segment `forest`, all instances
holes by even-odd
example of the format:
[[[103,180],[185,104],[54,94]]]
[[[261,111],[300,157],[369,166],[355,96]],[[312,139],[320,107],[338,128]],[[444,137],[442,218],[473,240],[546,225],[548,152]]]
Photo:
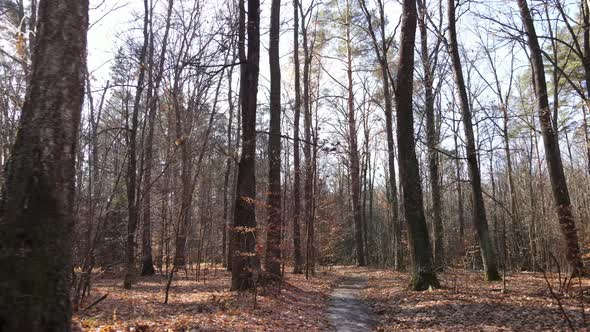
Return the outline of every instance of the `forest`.
[[[586,307],[590,307],[590,55],[590,2],[579,0],[0,0],[0,332],[77,331],[583,331],[589,328]]]

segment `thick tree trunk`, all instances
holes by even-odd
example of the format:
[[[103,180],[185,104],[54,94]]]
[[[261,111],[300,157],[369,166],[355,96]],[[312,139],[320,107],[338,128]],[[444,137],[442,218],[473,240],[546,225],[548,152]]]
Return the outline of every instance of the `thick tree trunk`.
[[[556,130],[552,123],[547,90],[542,53],[538,40],[532,17],[526,0],[517,0],[522,21],[525,27],[534,73],[533,77],[537,99],[538,114],[543,138],[546,161],[559,223],[565,240],[566,248],[566,257],[573,276],[583,274],[583,268],[574,216],[562,162],[559,151]]]
[[[449,44],[453,70],[456,86],[458,91],[461,110],[466,141],[467,160],[472,189],[473,215],[473,221],[477,231],[484,268],[485,278],[489,281],[499,280],[500,276],[498,272],[496,254],[493,247],[488,227],[481,183],[481,177],[473,129],[472,118],[468,97],[463,76],[457,41],[455,6],[455,0],[448,0]]]
[[[416,155],[414,139],[414,125],[412,103],[415,35],[417,21],[416,4],[415,0],[403,0],[402,6],[403,10],[401,30],[401,40],[398,70],[396,83],[397,129],[400,177],[403,191],[403,199],[404,211],[408,226],[410,248],[413,262],[411,288],[415,290],[425,290],[431,287],[440,287],[433,267],[430,244],[424,211],[419,167]]]
[[[241,159],[238,166],[237,189],[237,195],[235,203],[232,250],[236,250],[233,258],[231,290],[242,290],[255,289],[260,265],[256,247],[256,238],[257,226],[255,212],[256,189],[255,168],[256,138],[256,109],[259,69],[260,35],[259,27],[260,23],[260,0],[248,0],[247,21],[248,48],[247,57],[245,53],[245,15],[244,0],[240,0],[240,49],[241,75],[240,90],[243,138]]]
[[[30,81],[22,110],[19,128],[7,170],[0,208],[0,304],[0,331],[70,331],[71,309],[69,294],[72,269],[72,249],[74,233],[75,169],[79,125],[84,92],[84,74],[86,70],[86,34],[88,26],[88,0],[42,0],[39,4],[39,15],[30,75]]]
[[[281,201],[281,90],[281,77],[279,48],[280,26],[280,0],[272,0],[271,7],[270,30],[269,39],[270,85],[270,127],[268,153],[269,163],[269,183],[267,195],[267,202],[268,216],[266,246],[265,269],[273,278],[277,280],[281,278],[281,226],[282,222]]]

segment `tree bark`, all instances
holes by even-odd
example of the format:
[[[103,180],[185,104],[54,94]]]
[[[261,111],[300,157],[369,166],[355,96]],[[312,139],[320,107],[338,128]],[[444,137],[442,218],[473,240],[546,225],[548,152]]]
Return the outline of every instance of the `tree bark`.
[[[128,147],[127,182],[128,223],[125,250],[125,264],[124,289],[131,289],[135,271],[135,235],[139,219],[137,187],[137,135],[139,124],[139,109],[141,100],[141,96],[144,88],[145,72],[146,67],[145,62],[147,55],[147,51],[149,40],[149,34],[148,30],[149,24],[149,5],[147,0],[144,0],[144,13],[143,42],[139,57],[139,72],[133,107],[131,117],[131,127],[127,122],[127,143]]]
[[[235,250],[233,260],[231,290],[244,290],[255,289],[260,265],[256,247],[256,236],[257,226],[255,212],[256,190],[255,167],[256,139],[256,109],[259,69],[260,35],[259,27],[260,23],[260,0],[248,0],[248,8],[247,12],[248,20],[247,25],[248,45],[247,56],[245,52],[245,34],[246,26],[244,0],[240,0],[240,51],[241,75],[240,88],[243,142],[241,159],[238,166],[237,189],[233,229],[233,250]]]
[[[419,16],[418,24],[420,29],[421,51],[421,57],[424,75],[424,98],[425,100],[424,109],[426,116],[427,137],[429,168],[429,177],[431,189],[433,227],[434,229],[434,267],[438,270],[442,270],[444,266],[444,253],[443,228],[441,212],[441,190],[439,180],[439,165],[437,148],[438,142],[435,113],[434,108],[435,97],[433,91],[433,69],[430,53],[428,49],[428,35],[426,17],[426,9],[424,2],[420,1]]]
[[[303,149],[305,162],[304,165],[304,196],[303,194],[304,215],[307,239],[306,240],[306,259],[305,270],[306,278],[308,278],[310,273],[313,274],[315,269],[314,250],[314,223],[312,211],[313,199],[313,164],[311,146],[310,144],[312,139],[311,134],[312,123],[311,114],[311,94],[310,90],[311,80],[310,75],[313,53],[308,42],[307,18],[303,13],[301,3],[299,3],[299,8],[301,15],[301,21],[303,40],[304,61],[303,76],[303,93],[304,105],[303,109],[304,113],[304,137],[305,143]]]
[[[352,206],[352,213],[353,213],[356,250],[356,260],[358,266],[365,266],[366,264],[364,249],[362,229],[362,224],[360,192],[361,191],[360,182],[359,159],[356,126],[354,100],[353,90],[352,65],[351,24],[350,2],[347,2],[346,15],[346,45],[347,67],[347,99],[348,121],[349,149],[350,174],[351,178]]]
[[[148,131],[144,147],[145,169],[144,177],[145,179],[145,190],[142,200],[143,219],[142,246],[142,261],[141,276],[152,275],[155,273],[153,265],[151,239],[151,197],[153,157],[153,143],[155,120],[158,104],[158,94],[163,74],[164,64],[171,21],[171,16],[173,5],[173,0],[169,0],[168,6],[166,23],[158,65],[155,69],[155,76],[152,67],[154,64],[153,54],[154,50],[154,37],[152,27],[152,21],[150,18],[150,73],[148,79],[148,124]]]
[[[269,39],[270,85],[270,122],[268,154],[269,162],[269,182],[267,196],[267,202],[268,216],[266,246],[265,268],[268,273],[271,274],[273,279],[280,280],[281,276],[281,230],[282,226],[281,197],[281,90],[281,77],[279,47],[280,27],[280,0],[272,0],[271,7],[270,30]]]
[[[533,71],[533,76],[537,101],[538,113],[544,145],[545,155],[554,201],[559,222],[566,246],[566,258],[570,267],[572,276],[583,274],[583,268],[574,216],[560,153],[559,153],[556,129],[552,124],[551,115],[549,107],[548,95],[541,50],[534,25],[533,19],[526,0],[517,0],[522,21],[526,30]]]
[[[29,83],[21,115],[18,133],[6,171],[6,180],[0,204],[0,297],[0,331],[71,331],[71,305],[69,296],[72,268],[72,249],[74,233],[75,169],[79,126],[84,92],[88,19],[88,0],[42,0],[39,4],[39,13]]]
[[[231,259],[228,253],[231,249],[229,247],[228,235],[230,226],[231,226],[229,208],[229,195],[230,176],[234,162],[233,157],[234,153],[232,141],[233,120],[234,114],[234,107],[232,81],[233,83],[233,67],[229,68],[228,79],[228,104],[229,114],[227,130],[227,153],[231,155],[226,158],[226,168],[224,177],[223,192],[223,215],[222,256],[224,267],[229,268],[231,265]],[[235,63],[235,52],[232,59]]]
[[[472,189],[473,215],[473,221],[477,231],[484,268],[485,279],[489,281],[501,280],[498,271],[496,254],[492,245],[487,222],[481,183],[481,178],[473,129],[472,118],[468,97],[463,76],[457,41],[455,6],[455,0],[448,0],[448,9],[449,49],[451,56],[453,71],[458,94],[459,94],[460,107],[463,119],[463,124],[466,141],[467,160]]]
[[[411,288],[418,291],[425,290],[431,287],[438,288],[439,284],[433,267],[430,244],[424,211],[419,167],[416,155],[414,139],[414,125],[412,104],[413,84],[414,54],[415,38],[417,19],[416,4],[415,0],[403,0],[402,6],[403,10],[401,28],[401,40],[398,69],[396,84],[397,127],[400,177],[403,191],[403,201],[405,217],[407,221],[411,254],[413,262]]]
[[[294,262],[293,273],[300,274],[304,271],[302,270],[303,263],[300,226],[301,204],[301,196],[300,192],[301,186],[300,147],[299,134],[299,130],[301,106],[300,68],[299,51],[299,29],[298,0],[293,0],[294,12],[294,37],[293,35],[294,44],[293,59],[294,57],[295,85],[294,125],[293,160],[294,167],[293,190],[293,199],[294,203],[293,218],[293,228]]]

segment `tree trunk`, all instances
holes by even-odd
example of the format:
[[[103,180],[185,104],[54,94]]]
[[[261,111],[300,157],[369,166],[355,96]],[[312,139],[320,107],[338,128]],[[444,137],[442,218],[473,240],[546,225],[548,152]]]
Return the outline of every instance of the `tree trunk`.
[[[268,152],[269,164],[269,183],[267,195],[267,202],[268,216],[266,246],[265,269],[275,279],[280,280],[281,276],[281,226],[282,222],[281,213],[281,90],[281,79],[279,47],[280,27],[280,0],[272,0],[271,7],[271,18],[269,40],[270,84],[270,127]]]
[[[381,71],[383,88],[384,108],[386,127],[389,181],[388,185],[389,189],[389,208],[391,212],[391,232],[393,251],[393,261],[394,269],[398,271],[403,270],[403,251],[401,237],[401,220],[398,215],[399,207],[395,169],[395,148],[393,132],[392,105],[392,97],[390,85],[389,61],[388,62],[389,43],[387,39],[385,30],[386,22],[384,5],[382,1],[378,1],[379,19],[379,27],[381,39],[379,42],[373,26],[373,18],[364,0],[359,0],[362,9],[367,21],[368,31],[373,42],[373,47],[376,55],[379,61]]]
[[[574,216],[562,162],[558,147],[558,142],[556,134],[556,128],[552,125],[551,114],[550,114],[546,82],[542,57],[542,52],[538,40],[532,17],[526,0],[517,0],[520,11],[521,18],[526,30],[529,49],[531,54],[532,62],[534,83],[536,90],[538,113],[544,143],[545,157],[549,174],[558,219],[566,245],[566,258],[570,267],[572,276],[583,274],[583,268]]]
[[[468,97],[463,76],[457,41],[455,6],[455,0],[448,0],[449,48],[451,55],[452,64],[455,81],[458,92],[466,141],[467,160],[472,189],[473,215],[473,221],[477,231],[484,268],[485,279],[489,281],[501,280],[498,271],[496,254],[492,245],[487,222],[481,183],[481,178],[473,129],[472,118]]]
[[[149,8],[148,1],[144,0],[144,13],[143,42],[138,61],[139,63],[139,72],[133,107],[131,117],[131,127],[127,122],[127,141],[128,147],[127,180],[128,221],[127,234],[125,248],[125,265],[124,288],[129,289],[131,288],[135,272],[135,236],[137,225],[139,218],[137,190],[137,135],[139,124],[139,111],[145,76],[145,62],[147,55],[147,51],[149,40],[148,34],[149,20]]]
[[[347,1],[346,16],[346,39],[347,71],[347,94],[348,124],[349,146],[349,155],[352,197],[352,210],[354,221],[354,226],[356,250],[356,258],[358,266],[366,266],[363,241],[360,193],[361,189],[360,184],[359,157],[358,150],[356,126],[353,89],[352,68],[351,24],[350,3]]]
[[[404,211],[408,226],[410,249],[413,262],[411,288],[415,290],[425,290],[431,287],[438,288],[439,284],[433,267],[430,244],[424,211],[418,161],[416,155],[414,139],[414,125],[412,103],[415,35],[417,17],[415,0],[403,0],[402,6],[403,10],[401,28],[401,40],[398,70],[396,82],[397,129],[400,177],[403,191],[403,199]]]
[[[304,193],[303,197],[304,213],[307,239],[306,248],[306,260],[305,269],[306,279],[311,271],[312,275],[315,268],[313,256],[314,232],[314,223],[312,211],[313,189],[313,164],[311,148],[311,129],[312,125],[311,112],[310,79],[311,63],[313,55],[308,44],[307,18],[302,14],[303,10],[300,3],[299,5],[301,14],[302,22],[304,61],[303,77],[304,117],[304,137],[305,143],[303,149],[305,162],[304,165],[304,172],[305,176],[304,183]]]
[[[72,247],[74,238],[75,160],[78,149],[78,131],[84,92],[88,19],[88,0],[42,0],[39,4],[39,14],[29,83],[21,115],[19,128],[7,170],[0,208],[0,301],[0,331],[71,331],[71,308],[69,294],[72,269]]]
[[[590,6],[586,0],[582,0],[581,3],[582,9],[581,9],[583,21],[583,55],[584,78],[586,85],[586,105],[583,105],[583,127],[586,146],[587,162],[587,171],[590,175],[590,141],[588,133],[587,111],[590,111]]]
[[[162,42],[162,48],[160,54],[158,66],[154,75],[152,67],[154,63],[153,55],[154,49],[154,37],[152,27],[152,21],[150,18],[150,55],[149,59],[150,63],[150,74],[148,80],[148,129],[145,144],[145,171],[144,175],[145,179],[145,192],[142,200],[143,210],[142,255],[142,264],[141,275],[154,275],[154,270],[152,257],[151,234],[151,196],[152,178],[151,173],[153,165],[153,140],[156,114],[158,105],[157,98],[162,78],[164,63],[171,20],[171,16],[173,5],[173,0],[169,0],[165,30]]]
[[[226,168],[224,177],[223,192],[223,228],[222,243],[223,241],[222,250],[222,260],[225,268],[231,266],[231,260],[228,255],[229,249],[228,233],[231,224],[229,216],[230,214],[229,207],[229,199],[228,194],[230,182],[230,176],[233,164],[234,164],[233,160],[234,152],[232,142],[232,132],[234,111],[233,92],[232,86],[233,78],[233,67],[229,68],[228,79],[228,102],[229,114],[227,132],[227,153],[232,155],[227,157],[226,162]],[[235,62],[235,53],[232,61]]]
[[[444,255],[443,228],[441,212],[441,190],[439,182],[439,167],[437,147],[438,141],[434,108],[433,79],[433,71],[430,53],[428,50],[428,35],[426,19],[427,14],[423,2],[420,2],[420,11],[418,23],[419,24],[421,45],[421,57],[424,74],[424,95],[425,103],[424,107],[426,116],[427,138],[429,166],[429,177],[431,188],[432,210],[433,225],[434,231],[434,265],[435,269],[440,270],[444,268]]]
[[[255,212],[256,189],[255,168],[256,138],[256,109],[259,69],[260,35],[259,27],[260,23],[260,0],[248,0],[247,21],[248,48],[246,57],[245,50],[245,34],[246,26],[244,0],[240,0],[240,20],[239,33],[241,73],[240,90],[243,138],[241,159],[238,166],[237,193],[235,204],[233,231],[233,243],[232,250],[235,250],[233,260],[231,290],[242,290],[255,289],[260,265],[256,247],[256,236],[257,226]]]
[[[298,274],[303,273],[302,267],[303,263],[300,226],[301,204],[300,192],[301,186],[300,147],[299,134],[299,130],[301,106],[300,67],[299,54],[299,29],[298,0],[293,0],[294,12],[294,49],[293,54],[294,60],[295,82],[294,127],[293,158],[294,168],[293,191],[294,210],[293,211],[293,228],[294,262],[293,273]]]

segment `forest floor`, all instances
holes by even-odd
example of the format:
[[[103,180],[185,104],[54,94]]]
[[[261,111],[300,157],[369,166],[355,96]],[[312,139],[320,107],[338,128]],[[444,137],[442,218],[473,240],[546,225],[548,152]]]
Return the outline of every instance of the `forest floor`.
[[[104,332],[127,331],[143,332],[152,331],[184,331],[188,332],[205,331],[323,331],[331,329],[328,316],[323,313],[329,305],[329,294],[338,281],[338,274],[321,272],[307,281],[304,276],[287,273],[280,292],[275,289],[258,289],[255,297],[253,293],[229,292],[231,273],[219,269],[207,272],[206,278],[196,282],[194,273],[189,273],[189,280],[182,271],[176,276],[171,288],[168,304],[164,304],[166,278],[162,275],[147,277],[140,277],[131,290],[122,289],[122,278],[118,276],[101,276],[94,281],[91,297],[80,307],[83,308],[102,295],[108,294],[107,298],[85,312],[75,315],[74,319],[84,331],[97,331]]]
[[[104,294],[108,294],[107,298],[85,312],[75,315],[75,321],[85,331],[133,331],[137,332],[156,331],[334,331],[338,326],[334,322],[333,312],[351,305],[364,307],[358,299],[362,299],[370,307],[364,321],[378,331],[557,331],[572,330],[587,330],[585,307],[589,307],[590,279],[582,279],[582,293],[576,280],[569,293],[560,293],[557,275],[548,276],[554,295],[550,290],[542,273],[529,273],[507,274],[505,292],[502,282],[484,283],[481,273],[450,269],[438,275],[443,288],[424,292],[408,291],[409,274],[373,268],[339,267],[328,270],[320,270],[315,277],[308,280],[302,275],[287,274],[281,290],[259,289],[256,298],[250,293],[241,294],[229,292],[230,274],[220,269],[209,270],[204,280],[196,281],[193,273],[187,280],[182,272],[174,280],[168,305],[163,304],[166,281],[165,276],[140,277],[131,291],[121,288],[122,277],[113,275],[102,275],[94,281],[92,294],[82,308]],[[351,302],[347,300],[339,304],[335,297],[356,298]],[[580,301],[580,294],[584,295],[584,301]]]
[[[565,331],[569,330],[582,331],[588,330],[586,307],[590,307],[590,279],[581,279],[582,292],[580,289],[580,280],[571,283],[569,293],[559,293],[559,276],[553,275],[546,277],[553,289],[553,296],[542,273],[524,272],[506,275],[506,288],[503,292],[503,282],[485,282],[481,272],[448,269],[445,273],[438,273],[441,289],[421,292],[412,292],[407,289],[411,277],[406,273],[369,269],[357,269],[357,274],[368,279],[368,286],[363,292],[363,298],[370,304],[375,318],[378,322],[376,329],[380,331]]]

